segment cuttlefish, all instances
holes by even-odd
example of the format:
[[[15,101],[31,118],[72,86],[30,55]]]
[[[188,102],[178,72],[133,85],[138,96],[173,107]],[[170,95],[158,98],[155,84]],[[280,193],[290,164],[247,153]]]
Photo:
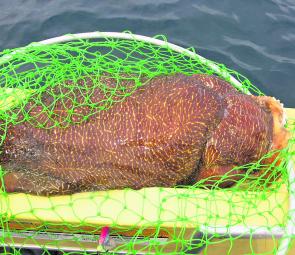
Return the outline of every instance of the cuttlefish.
[[[191,185],[203,180],[204,185],[219,181],[227,173],[235,167],[257,161],[268,152],[286,147],[289,135],[284,126],[283,106],[272,97],[246,95],[238,91],[227,82],[215,76],[198,74],[188,76],[180,74],[157,77],[147,81],[127,97],[114,103],[106,110],[94,111],[89,102],[95,103],[107,100],[106,93],[99,89],[93,89],[85,102],[86,95],[81,88],[94,86],[94,82],[89,79],[79,84],[80,89],[71,81],[63,88],[54,90],[61,100],[56,100],[46,92],[39,100],[44,100],[43,104],[35,104],[36,100],[28,102],[24,109],[31,118],[24,119],[17,124],[8,124],[6,138],[1,147],[0,163],[5,174],[3,178],[3,187],[8,192],[22,192],[40,195],[50,195],[69,194],[80,192],[130,188],[139,189],[146,187],[174,187],[178,185]],[[241,178],[244,173],[242,168],[237,168],[231,178],[224,181],[224,186],[232,186],[233,180]],[[116,83],[115,79],[102,77],[100,82],[114,88]],[[72,125],[54,125],[56,119],[65,119],[71,117]],[[132,79],[125,82],[126,87],[135,86]],[[77,106],[73,105],[74,100],[82,102]],[[40,128],[36,123],[43,123],[44,127]],[[51,111],[45,110],[50,106]],[[274,156],[269,161],[274,160]]]

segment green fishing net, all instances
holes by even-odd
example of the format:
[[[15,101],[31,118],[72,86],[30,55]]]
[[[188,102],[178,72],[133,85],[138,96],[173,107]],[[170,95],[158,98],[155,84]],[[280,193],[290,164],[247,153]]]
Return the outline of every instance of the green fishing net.
[[[269,166],[262,163],[265,158],[272,157],[271,152],[260,160],[242,167],[246,169],[243,178],[227,189],[222,189],[217,186],[210,189],[204,188],[202,181],[194,185],[171,188],[147,188],[136,191],[129,189],[114,191],[88,192],[66,196],[39,197],[26,194],[8,194],[3,186],[0,196],[0,240],[4,254],[21,254],[24,249],[34,247],[40,249],[43,254],[52,254],[57,251],[61,254],[96,254],[100,252],[107,254],[271,254],[283,252],[291,243],[295,212],[289,200],[295,194],[294,183],[290,181],[291,158],[294,154],[294,135],[286,149],[281,151],[276,161]],[[69,35],[70,40],[50,44],[42,43],[34,43],[22,48],[0,52],[0,118],[1,144],[5,142],[8,126],[28,122],[39,129],[65,128],[85,122],[93,115],[100,111],[107,111],[115,104],[124,100],[154,77],[179,73],[187,75],[198,74],[214,74],[229,82],[240,91],[257,95],[264,95],[247,78],[221,64],[215,63],[198,56],[193,49],[180,52],[167,43],[164,36],[153,37],[164,42],[159,46],[153,42],[140,39],[130,33],[123,33],[131,38],[118,38],[105,34],[99,38],[81,38],[81,36]],[[289,117],[286,125],[293,135],[295,131],[295,121]],[[109,231],[109,240],[100,245],[99,240],[103,231]],[[71,101],[64,106],[67,110],[60,113],[55,111],[55,106]],[[104,96],[99,100],[95,100],[92,96],[98,89]],[[42,116],[30,113],[30,109],[41,109]],[[259,176],[252,174],[262,168],[265,173]],[[5,174],[5,169],[1,169],[1,180]],[[240,82],[240,86],[232,78]],[[234,174],[230,171],[227,176]],[[87,111],[81,111],[86,107]]]

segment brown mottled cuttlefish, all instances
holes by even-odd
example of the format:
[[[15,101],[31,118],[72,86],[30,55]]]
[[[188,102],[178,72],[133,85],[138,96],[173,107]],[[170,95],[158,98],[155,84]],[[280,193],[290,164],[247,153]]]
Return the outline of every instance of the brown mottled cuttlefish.
[[[178,74],[174,75],[157,77],[149,81],[124,100],[113,104],[108,110],[99,111],[91,116],[88,120],[68,127],[36,128],[29,120],[8,126],[6,137],[1,150],[0,163],[5,171],[3,181],[6,192],[22,192],[43,195],[71,194],[78,192],[130,188],[137,189],[145,187],[173,187],[180,184],[193,184],[201,180],[215,176],[221,176],[237,166],[256,161],[271,150],[281,149],[286,146],[289,134],[283,126],[283,109],[280,103],[271,97],[246,95],[239,92],[226,82],[214,76],[198,75],[188,76]],[[67,96],[62,103],[54,105],[54,112],[61,116],[67,114],[69,110],[83,114],[89,113],[87,107],[71,109],[71,97]],[[27,107],[29,114],[37,120],[50,123],[46,111],[42,110],[42,106],[31,106]],[[97,91],[92,94],[92,98],[100,100],[105,97]],[[242,170],[237,170],[237,174],[241,175]],[[109,84],[113,80],[108,78]]]

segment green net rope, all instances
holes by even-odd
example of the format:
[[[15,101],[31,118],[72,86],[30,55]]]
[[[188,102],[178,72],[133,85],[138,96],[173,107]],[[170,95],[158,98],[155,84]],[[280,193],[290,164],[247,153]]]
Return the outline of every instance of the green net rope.
[[[294,135],[290,141],[288,147],[280,152],[280,165],[275,167],[276,162],[268,166],[262,164],[263,159],[271,157],[270,153],[257,162],[242,166],[246,173],[234,186],[225,190],[216,187],[212,189],[202,189],[202,181],[194,185],[177,188],[149,188],[138,191],[131,190],[96,192],[68,196],[62,199],[51,197],[41,200],[27,194],[18,196],[9,194],[2,187],[1,200],[1,243],[6,254],[21,254],[22,247],[31,246],[42,248],[44,254],[49,254],[52,248],[58,249],[61,254],[87,254],[87,251],[97,253],[95,249],[102,227],[108,225],[111,229],[110,254],[125,252],[129,254],[185,254],[198,251],[209,255],[219,245],[228,247],[222,253],[230,254],[234,247],[239,246],[242,237],[248,236],[244,254],[272,254],[277,251],[280,240],[276,234],[285,229],[292,212],[288,212],[288,195],[295,191],[289,189],[287,163],[294,154],[293,146],[295,141]],[[230,81],[231,76],[237,79],[243,86],[236,89],[256,95],[264,95],[247,78],[223,65],[211,61],[203,62],[184,53],[175,52],[169,45],[157,46],[148,42],[104,37],[100,39],[75,39],[69,42],[46,45],[35,43],[22,48],[0,52],[0,118],[1,144],[5,141],[8,126],[26,122],[40,129],[65,128],[83,123],[99,111],[107,111],[115,104],[124,100],[154,77],[179,73],[190,75],[199,73],[221,75],[210,67],[212,63],[219,67],[223,74],[221,78]],[[255,232],[265,228],[270,234],[268,238],[270,244],[267,249],[262,250],[258,247]],[[65,105],[67,114],[57,113],[54,109],[56,105]],[[288,118],[287,127],[295,134],[295,120]],[[46,115],[45,119],[38,115],[30,115],[31,109],[41,109],[41,113]],[[92,96],[98,89],[105,96],[100,100],[95,100]],[[252,172],[263,167],[267,175],[255,176]],[[240,230],[235,233],[229,231],[235,227]],[[157,36],[156,39],[167,40],[162,36]],[[6,170],[1,169],[2,180]],[[86,107],[87,111],[82,114],[80,110]],[[215,226],[214,231],[205,231]],[[112,87],[107,81],[112,81]],[[230,171],[227,176],[234,174]]]

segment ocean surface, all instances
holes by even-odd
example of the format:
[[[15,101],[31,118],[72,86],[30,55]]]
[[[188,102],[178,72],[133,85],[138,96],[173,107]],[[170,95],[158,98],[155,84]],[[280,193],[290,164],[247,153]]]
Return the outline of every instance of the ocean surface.
[[[57,1],[49,0],[0,0],[0,50],[24,46],[31,42],[45,39],[69,33],[75,33],[95,31],[120,31],[129,30],[137,34],[152,36],[159,34],[164,34],[170,42],[186,47],[194,47],[198,53],[207,58],[222,63],[246,76],[266,94],[277,97],[288,107],[295,107],[295,0],[213,0],[209,1],[205,0],[96,0],[61,0]]]

